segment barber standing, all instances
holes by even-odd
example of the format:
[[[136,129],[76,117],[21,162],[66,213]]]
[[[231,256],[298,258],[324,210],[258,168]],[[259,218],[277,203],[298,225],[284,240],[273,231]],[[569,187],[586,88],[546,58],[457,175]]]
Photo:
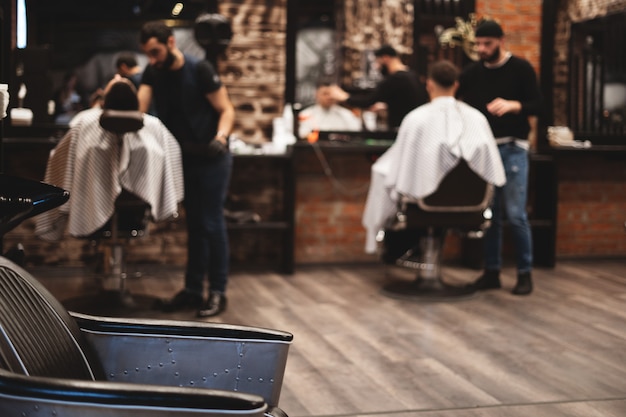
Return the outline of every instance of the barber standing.
[[[226,90],[213,66],[206,60],[200,60],[185,54],[177,48],[172,30],[163,21],[153,21],[145,24],[140,31],[140,44],[149,60],[138,91],[140,110],[146,112],[154,98],[157,115],[179,141],[183,155],[185,194],[184,204],[188,231],[188,256],[185,277],[185,287],[172,298],[161,302],[159,307],[166,312],[197,308],[197,317],[210,317],[221,313],[226,307],[226,287],[228,278],[229,254],[227,231],[223,212],[232,166],[232,156],[229,151],[227,140],[233,127],[235,112]],[[204,281],[208,275],[209,297],[204,301]]]
[[[428,93],[416,74],[403,64],[395,48],[389,45],[384,45],[374,52],[377,64],[384,78],[371,93],[364,96],[352,96],[337,86],[333,88],[333,96],[337,101],[342,102],[351,107],[368,108],[377,103],[384,103],[387,110],[387,122],[389,130],[397,130],[406,114],[415,108],[429,101]]]
[[[501,287],[500,281],[502,234],[502,213],[504,209],[510,225],[516,253],[517,282],[511,293],[518,295],[530,294],[533,290],[531,275],[533,258],[531,229],[527,217],[526,208],[528,181],[528,151],[536,146],[534,136],[529,141],[530,126],[528,117],[539,115],[542,109],[542,100],[535,72],[529,62],[524,59],[513,55],[504,48],[504,33],[501,26],[493,20],[483,20],[477,27],[475,33],[477,51],[481,60],[469,65],[462,73],[458,93],[459,98],[482,112],[487,118],[496,139],[506,174],[506,185],[496,188],[493,205],[493,219],[485,237],[485,269],[483,275],[471,285],[477,290],[487,290]]]

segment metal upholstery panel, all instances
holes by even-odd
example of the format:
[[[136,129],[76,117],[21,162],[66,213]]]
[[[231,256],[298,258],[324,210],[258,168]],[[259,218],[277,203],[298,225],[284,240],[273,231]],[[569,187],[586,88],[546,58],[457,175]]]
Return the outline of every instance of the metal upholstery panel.
[[[84,338],[75,323],[63,308],[48,291],[27,272],[7,259],[0,257],[0,356],[3,360],[1,364],[3,368],[20,374],[65,378],[92,379],[96,376],[98,367],[92,367],[81,344]]]
[[[286,333],[242,326],[197,323],[184,326],[185,330],[179,329],[183,324],[164,320],[161,329],[155,324],[159,321],[150,321],[150,325],[140,327],[135,319],[126,331],[103,331],[83,329],[89,341],[97,353],[108,380],[144,383],[155,381],[165,385],[203,387],[261,395],[270,406],[277,406],[281,390],[291,337],[285,338]],[[224,327],[224,334],[220,336],[219,327]],[[203,327],[206,335],[202,335]]]
[[[83,381],[23,376],[0,370],[0,416],[31,416],[29,415],[76,417],[110,417],[121,416],[146,417],[170,417],[191,416],[214,417],[261,417],[267,409],[265,402],[258,396],[213,390],[173,387],[164,387],[106,382]]]
[[[253,339],[273,340],[279,342],[291,343],[294,337],[291,333],[279,330],[251,326],[204,322],[195,322],[175,320],[118,318],[95,316],[74,312],[69,312],[81,329],[97,332],[161,334],[165,335],[215,337],[222,338]]]

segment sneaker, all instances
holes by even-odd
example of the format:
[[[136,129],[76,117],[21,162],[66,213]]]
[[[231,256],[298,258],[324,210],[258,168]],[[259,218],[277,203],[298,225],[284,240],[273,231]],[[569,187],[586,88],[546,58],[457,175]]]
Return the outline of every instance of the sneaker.
[[[226,309],[227,301],[226,296],[222,293],[215,292],[211,292],[207,300],[202,307],[197,311],[197,317],[202,318],[210,317],[215,316],[221,313]]]
[[[185,289],[183,289],[172,298],[168,300],[158,300],[155,304],[155,308],[164,312],[172,312],[198,308],[203,304],[203,299],[201,295],[189,291]]]

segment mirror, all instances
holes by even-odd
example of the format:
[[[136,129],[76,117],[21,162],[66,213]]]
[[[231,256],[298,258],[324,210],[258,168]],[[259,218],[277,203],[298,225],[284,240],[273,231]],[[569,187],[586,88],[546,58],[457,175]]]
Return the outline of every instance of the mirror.
[[[626,40],[626,13],[622,12],[572,24],[570,44],[569,107],[569,124],[576,135],[587,139],[592,138],[597,145],[608,137],[619,137],[621,141],[626,130],[626,54],[623,45]]]

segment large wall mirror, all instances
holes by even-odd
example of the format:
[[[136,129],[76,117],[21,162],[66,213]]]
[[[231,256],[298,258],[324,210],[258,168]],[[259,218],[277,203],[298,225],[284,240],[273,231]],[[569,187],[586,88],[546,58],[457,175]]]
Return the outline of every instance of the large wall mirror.
[[[287,74],[286,101],[302,106],[312,105],[316,82],[321,78],[335,81],[346,89],[356,92],[373,88],[381,76],[374,64],[373,51],[383,44],[391,44],[399,50],[403,60],[409,67],[425,77],[429,61],[442,58],[450,59],[462,66],[468,62],[461,48],[443,50],[436,39],[441,31],[455,26],[457,17],[466,20],[475,9],[475,0],[440,1],[436,0],[400,0],[396,1],[374,0],[288,0],[287,55]]]
[[[626,39],[626,13],[622,12],[572,24],[570,44],[570,73],[569,86],[570,96],[568,117],[572,128],[578,135],[596,139],[600,136],[623,136],[626,132],[626,53],[623,46]]]

